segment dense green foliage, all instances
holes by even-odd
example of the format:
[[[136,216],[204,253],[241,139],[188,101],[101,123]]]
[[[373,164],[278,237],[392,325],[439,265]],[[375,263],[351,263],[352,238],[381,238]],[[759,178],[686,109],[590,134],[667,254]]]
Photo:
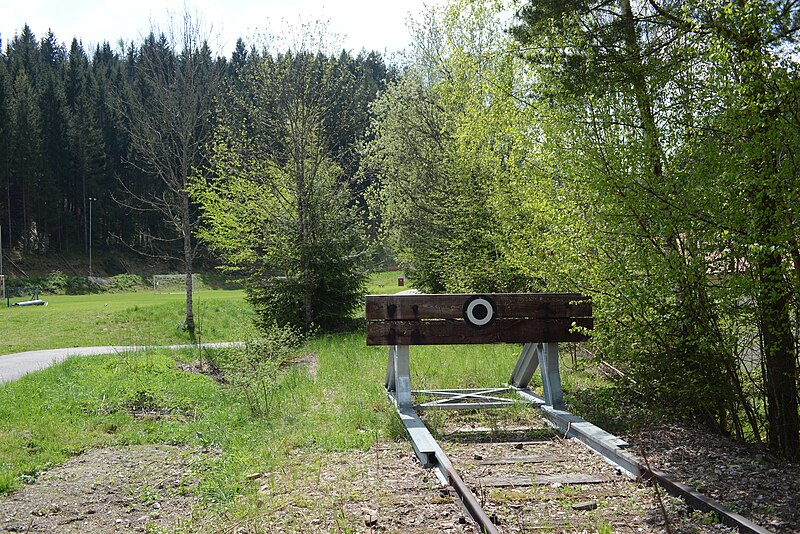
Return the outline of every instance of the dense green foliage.
[[[501,22],[502,4],[455,2],[432,14],[418,29],[415,50],[403,79],[389,88],[376,107],[375,138],[365,153],[380,177],[373,195],[373,212],[382,220],[385,236],[416,284],[435,291],[485,291],[491,289],[581,290],[593,296],[596,316],[595,355],[615,362],[636,378],[638,398],[742,437],[765,442],[789,458],[800,455],[797,397],[798,284],[797,151],[800,128],[795,95],[800,91],[796,46],[798,10],[793,3],[773,2],[632,4],[620,2],[532,2],[522,7],[513,23]]]
[[[157,257],[179,259],[186,274],[186,327],[191,333],[195,326],[190,279],[197,260],[207,259],[196,238],[202,202],[207,210],[205,242],[235,267],[248,273],[251,299],[265,325],[274,322],[330,327],[349,317],[363,292],[368,256],[359,191],[370,178],[356,175],[360,165],[357,147],[369,125],[368,105],[391,74],[377,53],[322,55],[311,49],[277,55],[247,47],[240,38],[230,60],[212,56],[199,23],[188,15],[117,51],[106,44],[96,49],[90,61],[77,39],[68,52],[51,33],[39,42],[27,25],[0,56],[0,118],[5,118],[0,129],[0,217],[6,249],[15,254],[56,253],[83,247],[129,248]],[[269,184],[258,196],[243,194],[241,186],[247,182]],[[188,186],[191,180],[207,186],[190,200]],[[219,226],[232,223],[226,235]],[[263,217],[254,227],[252,215]]]
[[[430,19],[417,32],[417,58],[407,68],[402,79],[390,86],[373,108],[377,119],[373,127],[375,137],[366,147],[365,168],[377,174],[378,180],[370,195],[374,215],[382,222],[384,239],[418,287],[432,292],[473,291],[525,291],[542,287],[512,263],[501,246],[506,240],[493,193],[499,182],[510,179],[517,171],[519,142],[528,147],[527,130],[512,93],[502,94],[496,87],[509,88],[520,79],[513,60],[498,53],[508,41],[499,26],[490,24],[490,8],[476,4],[471,6],[455,6],[444,21]]]
[[[77,38],[67,47],[51,32],[39,39],[27,25],[11,39],[4,38],[0,50],[0,220],[4,249],[22,254],[88,250],[89,226],[89,198],[94,198],[92,220],[94,247],[106,250],[131,247],[157,255],[183,258],[180,221],[165,215],[153,202],[178,193],[173,181],[189,175],[203,160],[163,161],[153,143],[155,138],[177,143],[182,136],[193,144],[204,139],[203,129],[213,125],[206,120],[185,123],[193,118],[205,118],[201,107],[192,114],[180,113],[181,122],[167,123],[165,118],[179,106],[188,110],[218,96],[219,83],[206,83],[218,74],[234,88],[249,66],[268,60],[270,53],[248,46],[240,39],[230,59],[213,56],[204,41],[185,43],[180,39],[203,36],[192,28],[178,28],[173,36],[169,28],[146,35],[140,43],[127,43],[116,48],[107,42],[88,52]],[[350,54],[342,51],[337,68],[353,73],[359,85],[341,86],[335,100],[336,110],[325,118],[338,134],[330,140],[333,157],[350,177],[359,166],[355,146],[369,122],[366,106],[389,73],[380,55],[374,53]],[[157,127],[158,136],[143,135],[148,127]],[[185,52],[195,53],[190,66]],[[181,95],[181,84],[192,91]],[[196,80],[187,80],[191,68]]]
[[[304,327],[334,328],[348,320],[360,303],[371,257],[355,191],[354,174],[358,166],[355,141],[363,137],[368,122],[367,107],[379,88],[374,82],[378,63],[374,56],[353,60],[344,54],[337,58],[302,50],[253,60],[229,93],[229,110],[217,132],[211,160],[211,177],[195,184],[191,193],[203,210],[204,227],[200,237],[230,265],[246,273],[250,300],[255,305],[263,327],[274,322]]]

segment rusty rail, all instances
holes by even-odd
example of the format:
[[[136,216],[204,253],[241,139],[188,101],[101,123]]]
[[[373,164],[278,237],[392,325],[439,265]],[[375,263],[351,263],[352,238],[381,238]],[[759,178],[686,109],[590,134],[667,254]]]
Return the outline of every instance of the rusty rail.
[[[484,534],[499,534],[499,532],[494,524],[486,514],[475,496],[471,491],[452,466],[443,466],[442,468],[449,484],[453,487],[466,510]]]

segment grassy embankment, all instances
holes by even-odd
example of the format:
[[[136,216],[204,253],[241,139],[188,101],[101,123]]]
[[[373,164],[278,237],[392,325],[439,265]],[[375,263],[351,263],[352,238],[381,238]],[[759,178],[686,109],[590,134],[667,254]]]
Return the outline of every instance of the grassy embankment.
[[[315,355],[319,366],[313,378],[306,367],[295,367],[281,374],[271,387],[269,415],[254,419],[236,392],[206,376],[180,371],[175,362],[195,360],[197,351],[148,350],[127,354],[75,358],[0,387],[0,493],[35,480],[39,473],[77,453],[98,446],[146,443],[182,444],[194,452],[194,470],[200,481],[199,490],[205,503],[219,511],[240,516],[250,510],[247,495],[254,495],[256,486],[246,480],[246,474],[286,464],[295,450],[325,451],[365,449],[379,441],[401,437],[403,433],[383,392],[387,348],[365,346],[363,332],[319,336],[304,343],[300,353]],[[153,295],[127,295],[52,299],[48,308],[1,310],[0,323],[5,346],[31,348],[30,333],[50,329],[33,324],[44,318],[63,334],[36,334],[39,347],[57,346],[60,339],[69,339],[68,344],[127,343],[145,344],[182,341],[174,326],[181,320],[180,302],[146,303]],[[469,387],[502,384],[509,376],[520,347],[508,345],[415,347],[412,352],[413,387]],[[207,339],[236,339],[250,313],[239,292],[219,292],[215,298],[208,298],[203,318]],[[371,293],[398,291],[396,273],[382,273],[372,278]],[[215,360],[224,362],[224,352],[210,353]],[[23,329],[8,333],[10,322]]]

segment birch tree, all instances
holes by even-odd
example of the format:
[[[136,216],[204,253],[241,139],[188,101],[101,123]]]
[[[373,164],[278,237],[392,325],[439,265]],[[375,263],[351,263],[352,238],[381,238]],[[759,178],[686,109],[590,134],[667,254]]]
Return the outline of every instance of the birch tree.
[[[202,24],[198,18],[186,12],[178,22],[174,20],[165,32],[152,31],[140,46],[129,67],[133,69],[134,79],[131,87],[119,96],[120,110],[134,150],[129,162],[155,181],[155,187],[145,183],[123,183],[124,191],[116,200],[132,210],[153,213],[164,219],[172,235],[150,235],[146,240],[154,244],[149,254],[163,254],[170,248],[160,247],[160,243],[180,243],[181,259],[186,277],[186,303],[185,328],[192,334],[195,328],[192,276],[198,244],[194,236],[197,225],[196,207],[190,199],[187,189],[190,180],[207,161],[206,150],[213,131],[214,98],[219,86],[220,74],[215,68]]]

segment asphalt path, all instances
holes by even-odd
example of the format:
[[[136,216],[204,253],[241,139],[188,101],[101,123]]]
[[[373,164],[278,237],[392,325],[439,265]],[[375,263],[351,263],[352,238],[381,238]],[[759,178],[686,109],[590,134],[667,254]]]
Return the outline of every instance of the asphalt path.
[[[110,346],[78,347],[29,351],[5,355],[0,355],[0,384],[15,380],[29,373],[43,369],[53,364],[74,356],[84,356],[102,354],[118,354],[156,348],[178,349],[197,348],[199,345],[169,345],[167,346]],[[202,348],[222,348],[234,346],[243,346],[242,342],[224,342],[222,343],[202,343]]]

